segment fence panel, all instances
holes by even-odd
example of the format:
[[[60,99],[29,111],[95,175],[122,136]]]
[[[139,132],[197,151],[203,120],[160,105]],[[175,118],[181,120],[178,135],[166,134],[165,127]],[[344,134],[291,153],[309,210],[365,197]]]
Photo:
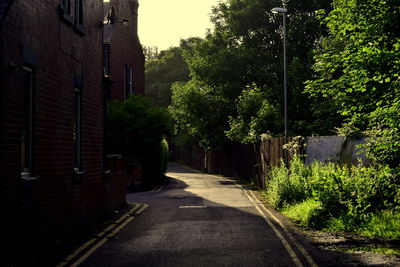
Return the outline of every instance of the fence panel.
[[[264,141],[259,144],[255,145],[233,144],[225,148],[212,151],[207,151],[207,167],[205,164],[206,151],[198,146],[172,146],[172,159],[176,161],[187,165],[199,170],[206,170],[210,172],[232,177],[238,177],[255,183],[262,187],[265,187],[265,180],[270,170],[271,166],[275,166],[279,164],[285,153],[283,145],[292,139],[281,137]],[[360,150],[356,145],[365,143],[365,139],[347,140],[342,137],[332,136],[324,136],[322,137],[310,137],[306,138],[306,157],[305,162],[309,163],[314,160],[318,160],[323,162],[332,161],[351,164],[357,164],[360,158],[364,164],[369,162],[364,155],[358,154]]]

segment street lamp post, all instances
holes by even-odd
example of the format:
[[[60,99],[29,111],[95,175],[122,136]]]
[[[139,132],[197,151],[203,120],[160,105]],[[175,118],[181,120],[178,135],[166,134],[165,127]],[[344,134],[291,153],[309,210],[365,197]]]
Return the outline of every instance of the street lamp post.
[[[283,18],[283,49],[284,69],[284,131],[285,143],[286,141],[288,129],[288,124],[287,103],[287,61],[286,40],[286,25],[287,9],[278,7],[276,7],[271,10],[272,13],[278,14],[282,14]]]

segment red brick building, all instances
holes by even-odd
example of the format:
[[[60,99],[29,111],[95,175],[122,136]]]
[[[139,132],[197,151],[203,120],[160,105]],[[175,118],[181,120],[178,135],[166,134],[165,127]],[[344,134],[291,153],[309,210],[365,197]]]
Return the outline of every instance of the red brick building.
[[[1,0],[0,5],[0,210],[1,214],[0,227],[1,243],[8,248],[1,251],[0,259],[9,264],[18,265],[22,259],[29,259],[29,255],[35,254],[35,249],[43,249],[37,243],[53,246],[51,242],[73,232],[80,227],[91,223],[103,214],[124,204],[126,179],[115,175],[104,175],[103,152],[104,95],[103,70],[103,2],[96,0]],[[127,58],[125,63],[133,68],[132,75],[139,75],[140,70],[133,56]],[[120,67],[116,68],[113,78],[115,86],[120,86],[122,82]],[[142,92],[143,85],[138,80],[132,92]],[[119,53],[115,44],[112,51],[122,59],[125,52]],[[112,97],[121,98],[123,94],[119,93]]]
[[[104,2],[104,71],[109,83],[109,95],[110,99],[120,100],[124,100],[131,94],[135,94],[144,95],[144,54],[138,36],[138,0],[110,0]]]

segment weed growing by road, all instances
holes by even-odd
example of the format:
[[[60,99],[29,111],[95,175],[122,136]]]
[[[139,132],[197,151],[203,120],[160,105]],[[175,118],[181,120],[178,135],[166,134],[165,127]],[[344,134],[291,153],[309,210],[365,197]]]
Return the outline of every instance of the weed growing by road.
[[[316,161],[309,165],[304,164],[296,154],[288,168],[283,162],[278,166],[272,168],[266,187],[265,197],[270,205],[282,211],[287,216],[294,219],[303,225],[325,230],[356,232],[365,236],[377,236],[389,239],[400,239],[400,189],[399,178],[389,167],[381,166],[349,166],[332,163],[324,164]]]
[[[321,215],[324,211],[324,209],[321,202],[310,198],[302,202],[287,206],[283,210],[284,215],[297,221],[301,225],[306,226],[310,226],[316,228],[321,228],[321,221],[320,219]]]

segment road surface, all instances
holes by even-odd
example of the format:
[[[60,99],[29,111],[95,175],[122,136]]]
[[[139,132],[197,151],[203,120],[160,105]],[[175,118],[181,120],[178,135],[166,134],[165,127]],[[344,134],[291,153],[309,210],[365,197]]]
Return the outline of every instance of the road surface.
[[[227,178],[199,173],[172,163],[167,173],[168,179],[163,189],[147,192],[128,194],[128,201],[135,203],[147,203],[147,207],[140,215],[127,223],[122,229],[85,259],[80,266],[316,266],[314,260],[303,247],[296,242],[262,206],[260,202],[247,190]]]

